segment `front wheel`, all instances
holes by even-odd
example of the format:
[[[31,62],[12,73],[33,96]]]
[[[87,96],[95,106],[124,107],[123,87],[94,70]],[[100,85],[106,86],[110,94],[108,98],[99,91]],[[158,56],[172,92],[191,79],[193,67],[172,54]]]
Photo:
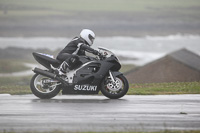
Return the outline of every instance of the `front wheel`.
[[[33,94],[38,97],[42,99],[49,99],[55,96],[59,93],[61,89],[60,84],[59,82],[50,78],[43,76],[39,74],[35,74],[32,78],[31,80],[30,87]]]
[[[118,75],[115,80],[115,82],[113,82],[111,78],[109,76],[105,78],[103,82],[102,81],[101,90],[102,94],[111,99],[117,99],[122,97],[128,92],[129,86],[127,79],[122,75]]]

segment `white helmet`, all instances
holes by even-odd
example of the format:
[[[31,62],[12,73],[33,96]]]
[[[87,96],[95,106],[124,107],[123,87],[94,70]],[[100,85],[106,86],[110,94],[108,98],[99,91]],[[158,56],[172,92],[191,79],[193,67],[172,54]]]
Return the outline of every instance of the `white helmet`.
[[[95,36],[94,32],[88,29],[83,29],[80,34],[80,37],[84,39],[90,46],[93,44],[95,37]]]

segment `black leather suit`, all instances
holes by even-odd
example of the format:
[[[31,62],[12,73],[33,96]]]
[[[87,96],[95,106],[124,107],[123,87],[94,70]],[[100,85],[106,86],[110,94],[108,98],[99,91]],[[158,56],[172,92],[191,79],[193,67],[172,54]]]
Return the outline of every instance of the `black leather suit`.
[[[96,55],[98,55],[99,52],[95,50],[88,46],[86,42],[81,38],[75,37],[72,41],[68,43],[66,47],[62,50],[60,52],[57,57],[57,60],[59,60],[63,62],[64,61],[66,61],[69,66],[69,69],[73,69],[74,67],[75,66],[76,66],[79,61],[79,57],[77,56],[85,56],[85,51],[92,53]]]

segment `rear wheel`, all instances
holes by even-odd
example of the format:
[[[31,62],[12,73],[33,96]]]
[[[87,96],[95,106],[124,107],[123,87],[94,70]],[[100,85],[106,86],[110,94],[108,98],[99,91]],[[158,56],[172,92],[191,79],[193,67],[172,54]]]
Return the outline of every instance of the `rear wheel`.
[[[38,97],[42,99],[49,99],[55,96],[59,93],[61,89],[60,84],[59,82],[50,78],[43,76],[39,74],[35,74],[32,78],[31,80],[30,87],[33,94]]]
[[[102,83],[101,88],[101,92],[107,97],[111,99],[117,99],[122,97],[128,92],[129,86],[127,79],[122,75],[118,75],[115,80],[115,82],[113,82],[109,76],[105,78],[103,82]]]

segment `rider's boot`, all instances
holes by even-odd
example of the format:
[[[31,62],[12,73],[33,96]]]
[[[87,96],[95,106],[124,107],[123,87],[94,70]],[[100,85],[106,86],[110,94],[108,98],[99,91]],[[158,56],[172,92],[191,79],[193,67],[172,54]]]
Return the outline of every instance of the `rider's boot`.
[[[65,61],[55,70],[58,75],[65,75],[69,66],[67,62]]]

